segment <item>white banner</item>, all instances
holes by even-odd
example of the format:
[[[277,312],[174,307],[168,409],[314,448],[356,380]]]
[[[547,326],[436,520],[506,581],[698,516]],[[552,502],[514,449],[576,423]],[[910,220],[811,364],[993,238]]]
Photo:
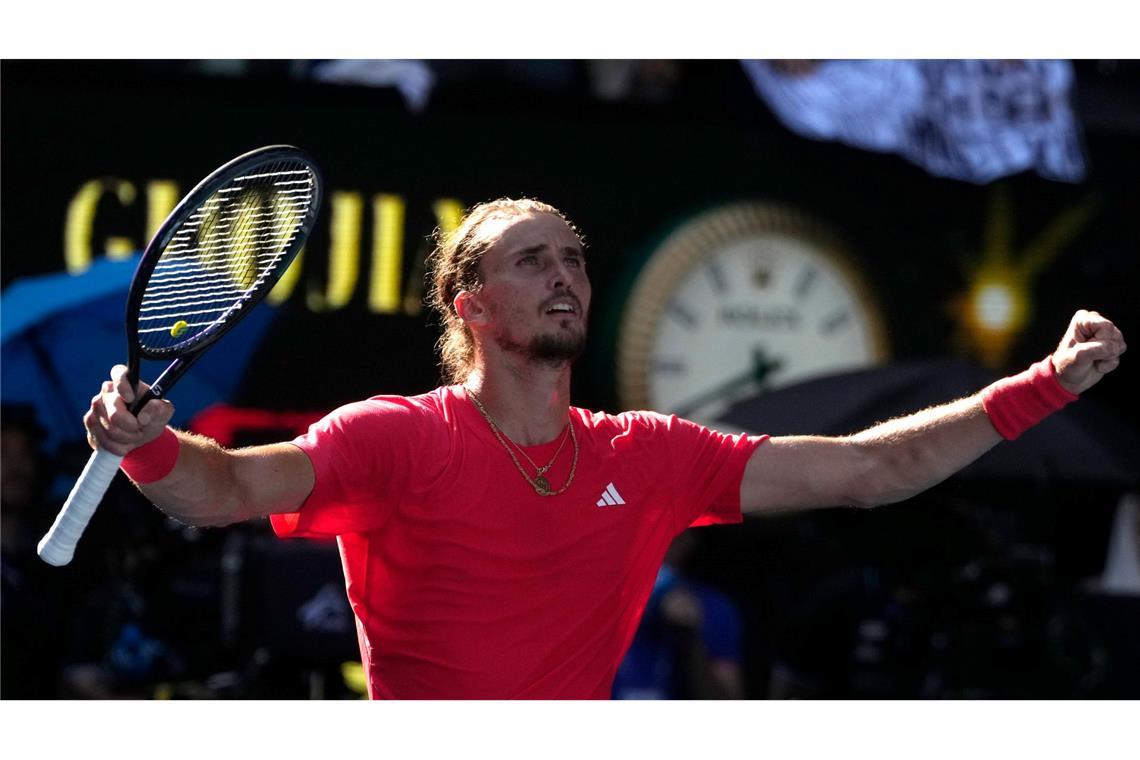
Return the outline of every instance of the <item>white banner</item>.
[[[983,183],[1027,169],[1049,179],[1074,182],[1084,179],[1086,169],[1080,134],[1069,104],[1074,71],[1069,61],[1045,60],[984,61],[980,60],[892,60],[770,61],[750,60],[742,62],[756,90],[784,125],[807,138],[839,141],[869,150],[899,154],[937,176]]]

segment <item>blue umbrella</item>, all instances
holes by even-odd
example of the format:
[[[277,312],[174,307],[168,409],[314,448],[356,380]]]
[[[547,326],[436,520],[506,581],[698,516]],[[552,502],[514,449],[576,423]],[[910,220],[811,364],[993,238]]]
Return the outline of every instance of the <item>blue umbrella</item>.
[[[126,363],[127,355],[124,314],[128,289],[139,255],[119,261],[100,259],[81,275],[59,273],[15,280],[0,297],[0,397],[4,403],[32,406],[45,432],[45,448],[53,452],[60,444],[85,437],[81,419],[113,363]],[[274,319],[275,309],[263,303],[214,345],[177,384],[169,396],[177,410],[171,424],[181,426],[210,404],[229,399],[239,386],[250,355]],[[141,379],[152,382],[164,367],[162,363],[143,361],[140,368]]]

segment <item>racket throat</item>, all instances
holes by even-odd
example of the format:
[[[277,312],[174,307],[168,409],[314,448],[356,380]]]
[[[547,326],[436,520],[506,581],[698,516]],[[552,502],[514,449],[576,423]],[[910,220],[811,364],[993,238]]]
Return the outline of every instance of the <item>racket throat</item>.
[[[178,358],[169,365],[150,386],[148,390],[130,406],[131,413],[137,415],[146,403],[155,398],[164,398],[167,388],[172,386],[193,364],[203,353],[195,353],[187,356]],[[137,391],[137,369],[131,376],[132,383]]]

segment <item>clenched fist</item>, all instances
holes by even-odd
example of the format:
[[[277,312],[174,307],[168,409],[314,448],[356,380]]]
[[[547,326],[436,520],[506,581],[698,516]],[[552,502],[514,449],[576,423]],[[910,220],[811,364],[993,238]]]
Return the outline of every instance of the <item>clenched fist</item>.
[[[92,447],[123,456],[133,449],[143,445],[158,437],[173,415],[174,407],[168,400],[152,399],[139,412],[138,416],[132,415],[129,408],[137,396],[127,378],[127,366],[117,365],[111,369],[111,380],[104,382],[100,393],[93,397],[90,408],[84,417],[84,424],[88,432],[88,441]],[[150,386],[140,382],[139,393],[144,393]]]
[[[1052,356],[1052,363],[1060,384],[1071,393],[1079,394],[1096,384],[1102,377],[1116,368],[1126,348],[1122,333],[1111,321],[1094,311],[1079,310],[1073,317],[1065,334]]]

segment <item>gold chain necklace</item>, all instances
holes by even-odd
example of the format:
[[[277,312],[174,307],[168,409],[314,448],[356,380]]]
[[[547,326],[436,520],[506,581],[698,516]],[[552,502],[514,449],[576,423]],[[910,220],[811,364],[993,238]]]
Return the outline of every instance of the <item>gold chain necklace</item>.
[[[541,477],[551,468],[564,446],[569,434],[569,423],[562,436],[560,443],[554,454],[546,465],[539,467],[535,461],[528,455],[524,449],[512,440],[508,438],[508,442],[514,446],[536,470],[536,477]]]
[[[574,453],[570,471],[565,484],[555,492],[551,490],[549,482],[545,477],[545,473],[553,464],[565,443],[565,434],[559,447],[554,456],[546,466],[539,468],[520,446],[519,450],[538,471],[535,479],[529,476],[517,458],[505,435],[487,411],[478,398],[470,389],[465,388],[474,405],[488,423],[495,436],[506,450],[520,473],[524,478],[535,490],[540,496],[554,496],[565,492],[571,484],[574,478],[579,455],[579,447],[571,417],[567,424],[570,438],[573,443]]]

